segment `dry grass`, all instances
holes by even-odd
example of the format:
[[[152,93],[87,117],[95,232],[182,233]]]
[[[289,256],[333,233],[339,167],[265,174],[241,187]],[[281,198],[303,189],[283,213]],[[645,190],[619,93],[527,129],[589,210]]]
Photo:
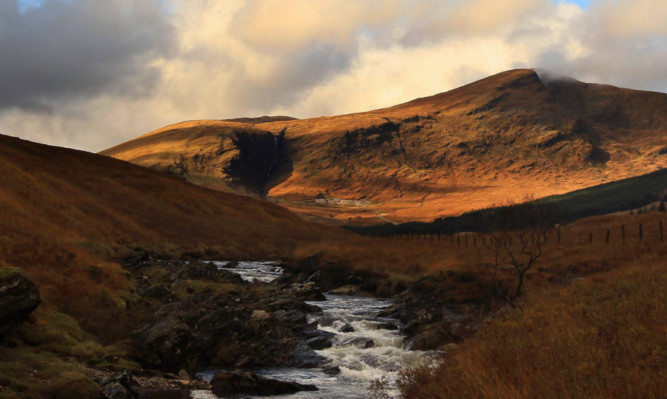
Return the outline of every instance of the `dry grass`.
[[[452,353],[446,355],[445,363],[432,373],[422,370],[409,373],[402,390],[406,398],[657,398],[667,392],[667,352],[665,348],[667,337],[667,270],[662,262],[644,260],[613,272],[584,279],[565,289],[552,290],[532,295],[524,312],[516,309],[488,323],[477,336],[467,341]]]
[[[554,246],[534,273],[520,308],[512,309],[485,324],[480,332],[443,357],[444,363],[434,371],[414,370],[406,374],[402,387],[405,398],[661,398],[667,390],[667,249],[663,240],[655,239],[641,241],[628,238],[624,244],[587,243],[588,231],[649,222],[655,223],[665,214],[653,213],[639,216],[612,216],[593,218],[567,226],[567,231],[584,236],[584,243]]]

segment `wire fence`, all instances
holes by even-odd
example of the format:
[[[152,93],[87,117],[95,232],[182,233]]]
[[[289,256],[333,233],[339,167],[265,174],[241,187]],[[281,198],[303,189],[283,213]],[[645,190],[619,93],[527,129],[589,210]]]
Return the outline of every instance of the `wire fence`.
[[[665,242],[665,224],[661,219],[649,222],[629,223],[609,227],[583,228],[556,227],[549,235],[545,236],[546,243],[560,245],[593,244],[603,243],[609,245],[637,243],[645,241],[656,242]],[[402,240],[429,241],[456,248],[472,248],[493,246],[495,238],[493,233],[475,233],[469,232],[449,233],[429,232],[431,233],[417,232],[404,233],[389,233],[376,236],[386,240]]]

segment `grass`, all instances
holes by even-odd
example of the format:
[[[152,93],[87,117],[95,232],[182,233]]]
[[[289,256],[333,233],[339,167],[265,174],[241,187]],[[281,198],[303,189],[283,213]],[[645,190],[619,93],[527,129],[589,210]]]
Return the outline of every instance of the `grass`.
[[[25,324],[0,349],[0,397],[59,397],[67,386],[83,398],[97,393],[77,366],[82,363],[110,369],[139,367],[128,360],[128,333],[150,315],[151,308],[138,296],[132,275],[119,265],[123,257],[148,255],[176,258],[183,256],[237,259],[288,259],[295,263],[310,257],[317,257],[317,267],[333,264],[346,270],[361,271],[393,283],[376,287],[388,294],[424,276],[446,276],[444,288],[465,299],[479,294],[489,276],[489,263],[493,253],[487,245],[472,246],[472,234],[467,248],[444,240],[386,240],[359,236],[335,228],[304,224],[299,218],[274,205],[195,187],[177,179],[114,160],[63,149],[54,149],[0,136],[3,155],[0,159],[0,172],[6,177],[0,197],[0,271],[18,268],[37,283],[43,302],[35,313],[34,324]],[[581,277],[615,270],[637,258],[665,261],[664,244],[657,243],[656,222],[663,214],[653,213],[632,216],[601,216],[562,227],[563,243],[550,242],[544,257],[528,277],[528,295],[571,281],[570,275]],[[232,287],[185,279],[174,286],[177,297],[225,292]],[[636,223],[644,223],[644,242],[637,241]],[[621,243],[618,233],[621,226],[627,226],[627,239]],[[608,228],[613,231],[610,245],[601,240]],[[590,232],[594,233],[593,243],[587,243]],[[155,278],[159,280],[161,271],[154,270]]]
[[[120,342],[113,345],[101,345],[95,336],[83,330],[75,319],[48,306],[41,306],[33,314],[32,324],[25,324],[5,339],[0,349],[0,399],[17,398],[99,398],[101,389],[83,372],[82,365],[92,366],[112,370],[135,369],[141,368],[138,364],[127,360],[129,351]]]
[[[400,384],[404,398],[661,398],[667,390],[667,268],[664,242],[654,241],[650,243],[633,243],[621,248],[612,248],[602,243],[570,246],[553,252],[543,260],[541,270],[535,272],[528,292],[521,305],[486,323],[476,336],[463,342],[457,349],[444,355],[441,364],[434,370],[421,369],[408,371]],[[610,216],[586,221],[575,227],[581,228],[610,223]],[[567,282],[552,278],[558,270],[561,276],[571,275]]]
[[[662,169],[655,172],[575,191],[561,195],[556,195],[531,201],[531,203],[549,209],[555,222],[563,224],[572,222],[582,218],[639,208],[663,199],[667,196],[667,169]],[[362,234],[375,235],[386,235],[393,234],[406,235],[469,232],[483,232],[491,228],[488,222],[503,209],[496,207],[467,212],[459,216],[437,219],[430,223],[420,222],[412,222],[397,224],[387,224],[364,226],[345,226],[351,230]]]
[[[86,376],[77,362],[67,359],[55,354],[20,347],[12,348],[0,347],[0,352],[3,360],[0,364],[0,398],[5,399],[15,398],[28,399],[50,398],[59,399],[68,399],[74,395],[78,398],[86,399],[100,398],[101,388]]]

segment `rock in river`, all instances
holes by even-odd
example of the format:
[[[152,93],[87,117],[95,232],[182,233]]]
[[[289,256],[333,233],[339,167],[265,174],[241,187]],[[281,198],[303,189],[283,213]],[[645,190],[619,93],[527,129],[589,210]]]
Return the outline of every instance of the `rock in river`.
[[[319,389],[313,385],[306,385],[293,382],[284,381],[268,378],[244,371],[235,370],[233,371],[221,371],[216,374],[211,381],[212,388],[214,393],[219,396],[246,394],[251,395],[275,395],[290,394],[302,391],[315,391]]]

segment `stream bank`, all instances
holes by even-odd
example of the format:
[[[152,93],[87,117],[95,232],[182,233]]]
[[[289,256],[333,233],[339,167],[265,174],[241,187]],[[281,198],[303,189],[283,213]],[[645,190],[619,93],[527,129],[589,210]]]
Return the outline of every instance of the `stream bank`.
[[[468,290],[468,296],[463,295],[460,286],[481,287],[480,283],[467,276],[454,273],[425,277],[413,282],[395,280],[382,273],[362,271],[340,264],[322,264],[316,259],[307,259],[299,263],[162,260],[145,259],[125,266],[135,280],[138,293],[142,299],[137,306],[142,309],[132,336],[134,358],[147,370],[159,370],[170,379],[168,388],[146,397],[177,397],[184,394],[199,398],[211,398],[208,383],[216,373],[200,373],[202,380],[180,379],[180,375],[193,376],[204,370],[253,371],[249,380],[268,379],[318,387],[321,391],[292,395],[296,398],[364,397],[371,380],[387,376],[393,379],[401,368],[418,366],[426,354],[473,333],[484,310],[479,292]]]

